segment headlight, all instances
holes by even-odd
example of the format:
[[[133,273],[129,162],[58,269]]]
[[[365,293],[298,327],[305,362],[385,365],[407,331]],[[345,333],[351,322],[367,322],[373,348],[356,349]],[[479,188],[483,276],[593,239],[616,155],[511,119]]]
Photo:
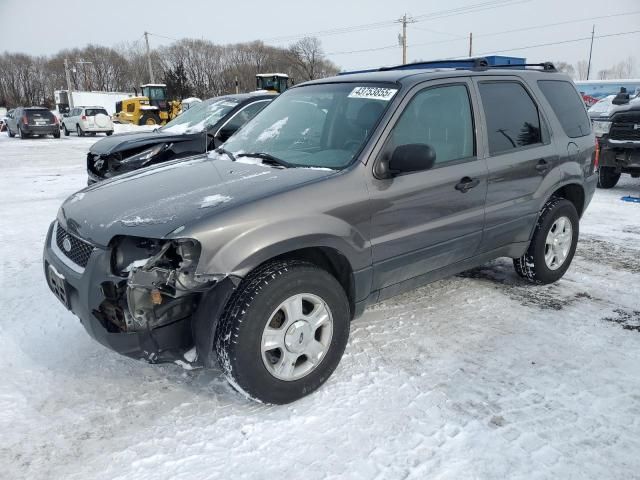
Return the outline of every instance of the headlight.
[[[126,165],[128,164],[139,163],[142,165],[157,155],[166,148],[166,144],[158,144],[150,148],[139,153],[126,158],[121,161],[121,164]]]
[[[609,133],[611,126],[612,122],[608,121],[594,121],[593,124],[593,129],[595,136],[600,137],[604,135]]]

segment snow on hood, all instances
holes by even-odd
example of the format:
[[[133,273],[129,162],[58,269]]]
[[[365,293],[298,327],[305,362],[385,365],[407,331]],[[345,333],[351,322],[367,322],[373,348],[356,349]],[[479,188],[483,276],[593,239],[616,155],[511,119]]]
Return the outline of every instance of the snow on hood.
[[[279,169],[268,166],[210,159],[206,156],[201,156],[188,160],[179,160],[125,174],[93,185],[68,198],[61,207],[58,218],[64,227],[95,244],[106,246],[115,235],[133,235],[150,238],[162,238],[182,227],[192,225],[205,218],[236,206],[264,198],[304,183],[329,176],[336,172],[301,168]]]

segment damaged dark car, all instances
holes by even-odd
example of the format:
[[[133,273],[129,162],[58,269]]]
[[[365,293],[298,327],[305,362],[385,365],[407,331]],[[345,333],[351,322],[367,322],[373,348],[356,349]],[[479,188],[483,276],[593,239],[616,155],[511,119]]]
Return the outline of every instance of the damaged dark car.
[[[98,342],[124,355],[154,363],[173,361],[196,367],[219,366],[231,385],[249,398],[273,404],[289,403],[318,389],[336,369],[347,345],[351,321],[369,305],[500,257],[512,258],[516,273],[532,283],[547,284],[559,280],[569,268],[578,242],[579,220],[595,192],[594,139],[583,103],[570,79],[545,63],[542,69],[492,69],[472,66],[441,71],[417,66],[339,76],[298,85],[283,93],[220,147],[206,155],[174,161],[128,173],[92,185],[66,199],[50,227],[44,248],[44,271],[50,289]]]
[[[217,97],[209,99],[194,106],[165,125],[150,132],[123,133],[102,139],[94,144],[87,155],[87,172],[89,185],[124,173],[171,160],[203,153],[218,147],[254,116],[276,96],[272,94],[260,94],[250,93]]]

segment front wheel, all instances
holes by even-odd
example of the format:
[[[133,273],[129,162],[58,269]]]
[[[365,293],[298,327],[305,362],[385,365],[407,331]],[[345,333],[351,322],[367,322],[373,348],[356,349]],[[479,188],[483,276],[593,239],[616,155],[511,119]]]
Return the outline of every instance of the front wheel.
[[[608,189],[615,187],[620,178],[621,173],[617,172],[615,168],[611,167],[599,167],[598,172],[598,180],[597,184],[598,188]]]
[[[161,119],[156,113],[150,112],[143,114],[139,120],[138,124],[141,126],[145,125],[149,126],[156,125],[160,125],[161,123]]]
[[[222,370],[233,387],[250,398],[266,403],[283,404],[294,401],[314,391],[324,383],[336,368],[344,352],[349,336],[350,312],[347,297],[339,282],[328,272],[310,263],[299,261],[274,261],[256,269],[240,285],[226,307],[216,331],[215,348]]]
[[[575,206],[568,200],[561,198],[551,198],[544,206],[540,214],[531,242],[527,251],[522,257],[514,260],[514,267],[518,275],[534,283],[541,284],[553,283],[561,278],[570,266],[577,244],[579,232],[579,218]]]
[[[113,133],[113,131],[107,131],[106,134],[106,136],[111,136]]]

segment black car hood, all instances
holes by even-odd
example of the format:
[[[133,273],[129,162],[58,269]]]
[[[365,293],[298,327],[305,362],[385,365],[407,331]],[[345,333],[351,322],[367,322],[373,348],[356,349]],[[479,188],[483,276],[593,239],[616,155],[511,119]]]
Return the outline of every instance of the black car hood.
[[[192,134],[184,134],[167,133],[160,131],[139,132],[118,134],[103,138],[91,146],[90,153],[97,155],[106,155],[146,146],[150,146],[161,143],[172,143],[188,141],[193,139],[198,136],[203,137],[203,132]]]
[[[97,245],[106,246],[115,235],[130,235],[151,238],[163,238],[178,228],[241,204],[253,201],[335,173],[331,170],[300,168],[281,169],[258,164],[249,164],[209,158],[204,154],[190,159],[174,161],[128,173],[83,189],[65,200],[58,214],[58,219],[64,228]]]

